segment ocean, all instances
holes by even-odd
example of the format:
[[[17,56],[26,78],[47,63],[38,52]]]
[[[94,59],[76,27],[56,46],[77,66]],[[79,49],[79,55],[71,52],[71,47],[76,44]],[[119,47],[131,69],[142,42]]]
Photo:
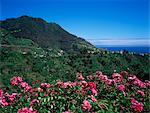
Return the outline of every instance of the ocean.
[[[118,51],[125,50],[130,52],[141,53],[150,53],[150,47],[144,46],[140,47],[134,46],[136,47],[116,47],[118,46],[114,47],[115,46],[109,47],[111,46],[107,47],[109,46],[104,46],[96,45],[97,48],[101,48],[106,49],[110,51]]]

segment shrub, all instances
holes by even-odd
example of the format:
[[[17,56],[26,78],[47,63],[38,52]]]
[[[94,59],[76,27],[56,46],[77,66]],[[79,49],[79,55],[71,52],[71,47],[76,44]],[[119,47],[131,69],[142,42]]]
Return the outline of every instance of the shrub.
[[[35,82],[30,85],[26,82],[21,77],[17,76],[12,77],[10,81],[11,86],[9,91],[7,87],[0,90],[0,112],[4,112],[31,113],[51,113],[55,112],[66,113],[84,113],[92,112],[90,113],[111,112],[138,112],[149,111],[149,93],[150,81],[148,80],[143,81],[139,80],[136,76],[132,74],[128,74],[127,72],[121,72],[121,74],[117,73],[113,73],[111,77],[106,75],[99,71],[97,71],[96,74],[85,77],[80,73],[77,73],[76,79],[77,80],[73,82],[69,81],[65,82],[58,80],[54,81],[50,83],[42,83],[38,87]]]

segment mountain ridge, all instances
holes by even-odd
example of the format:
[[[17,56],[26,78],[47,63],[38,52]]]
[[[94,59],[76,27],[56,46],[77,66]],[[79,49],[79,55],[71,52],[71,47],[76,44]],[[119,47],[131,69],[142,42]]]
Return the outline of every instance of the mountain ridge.
[[[84,39],[76,36],[63,29],[61,26],[56,23],[52,22],[53,23],[49,23],[44,20],[40,18],[35,18],[28,16],[24,16],[26,15],[16,18],[11,18],[1,21],[1,27],[5,29],[10,32],[11,32],[15,30],[20,30],[20,32],[16,32],[12,33],[13,36],[17,38],[25,38],[30,39],[40,45],[41,47],[46,48],[52,47],[53,48],[59,48],[67,52],[71,51],[69,50],[75,51],[77,48],[77,50],[81,49],[77,47],[78,45],[82,47],[84,45],[86,45],[88,49],[89,48],[94,48],[94,46],[90,43]]]

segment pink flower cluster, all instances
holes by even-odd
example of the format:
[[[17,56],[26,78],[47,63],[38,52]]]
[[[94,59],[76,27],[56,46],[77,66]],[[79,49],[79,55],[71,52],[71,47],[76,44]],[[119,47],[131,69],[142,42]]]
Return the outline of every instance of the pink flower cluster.
[[[88,82],[89,90],[91,91],[92,95],[97,96],[96,85],[94,82]]]
[[[118,85],[117,89],[120,91],[123,91],[124,95],[126,95],[124,91],[125,89],[125,85],[124,84],[120,84],[121,83],[125,80],[124,79],[122,75],[118,73],[113,73],[112,76],[113,79],[107,79],[109,78],[105,75],[102,75],[104,74],[100,71],[97,71],[96,74],[96,78],[97,78],[103,82],[107,85],[112,85],[112,83],[119,84],[121,85]],[[121,73],[127,75],[128,76],[128,80],[130,84],[133,84],[141,88],[150,87],[150,81],[149,80],[145,80],[145,82],[140,81],[136,76],[132,74],[128,74],[126,71],[122,71]],[[144,92],[138,91],[137,93],[141,95],[142,96],[144,96]]]
[[[27,84],[29,83],[23,82],[21,84],[20,82],[20,87],[23,88],[24,88],[24,92],[29,92],[27,91],[32,92],[32,87]]]
[[[63,82],[59,80],[56,80],[56,84],[58,87],[62,87],[63,86]]]
[[[144,92],[140,90],[138,90],[137,93],[138,94],[142,96],[145,96]]]
[[[104,74],[100,71],[97,71],[96,73],[96,77],[103,82],[108,85],[112,85],[113,80],[111,79],[107,79],[109,78],[105,75],[102,75]]]
[[[4,94],[3,90],[0,90],[0,104],[4,106],[7,106],[12,104],[17,96],[21,95],[20,94],[14,93],[10,94],[6,93]]]
[[[122,79],[123,81],[123,76],[118,73],[113,73],[112,76],[113,79],[110,79],[106,76],[108,75],[103,75],[103,73],[101,71],[97,71],[96,73],[96,77],[100,79],[98,80],[100,80],[106,84],[108,85],[112,85],[112,83],[117,83],[121,82]]]
[[[76,82],[72,82],[68,81],[69,82],[64,82],[63,84],[63,88],[68,88],[66,87],[72,88],[72,87],[77,85],[77,83]]]
[[[24,88],[24,91],[25,93],[28,92],[32,93],[33,91],[32,87],[28,85],[28,83],[27,82],[23,82],[22,78],[18,76],[13,76],[15,77],[11,78],[10,83],[12,85],[16,85],[20,87],[20,88]],[[29,106],[31,106],[30,108],[22,108],[18,109],[18,112],[16,113],[35,113],[37,112],[33,110],[32,107],[32,105],[36,102],[40,102],[36,99],[34,99],[30,102]],[[12,93],[12,95],[6,94],[8,95],[4,95],[8,97],[10,101],[14,101],[14,100],[17,95],[17,93]],[[2,101],[2,105],[8,105],[4,99]],[[49,87],[49,84],[43,84],[47,87]]]
[[[147,85],[141,81],[134,75],[132,74],[131,73],[128,77],[128,81],[133,84],[141,88],[143,88]],[[150,84],[146,84],[148,85],[150,85]]]
[[[137,101],[133,98],[131,98],[131,100],[132,108],[133,108],[135,112],[139,112],[143,111],[143,105],[139,102]]]
[[[34,111],[32,107],[28,108],[22,108],[18,109],[17,113],[37,113],[37,111]]]
[[[77,73],[76,76],[77,80],[81,81],[85,79],[82,75],[82,73]]]
[[[13,79],[12,77],[10,81],[11,85],[20,85],[18,84],[22,82],[22,78],[18,76],[14,76]]]
[[[89,111],[91,108],[91,106],[89,102],[87,101],[89,100],[85,100],[84,100],[82,105],[81,103],[82,110],[85,111]]]
[[[72,87],[77,85],[77,82],[73,82],[69,81],[67,82],[63,82],[59,80],[56,80],[56,84],[58,87],[65,88],[72,88]]]
[[[119,83],[122,79],[123,81],[123,76],[118,73],[113,73],[112,76],[114,82],[117,83]]]
[[[120,91],[124,91],[125,87],[123,84],[119,84],[121,85],[118,85],[118,90]]]
[[[10,83],[12,85],[16,85],[22,88],[24,88],[24,92],[32,92],[32,87],[28,85],[28,83],[27,82],[23,82],[22,78],[18,76],[13,76],[15,77],[11,78]]]
[[[43,89],[48,88],[50,88],[50,84],[48,83],[41,83],[40,87]]]
[[[145,83],[144,83],[146,87],[150,87],[150,80],[145,80]]]
[[[91,91],[92,95],[95,96],[97,95],[96,86],[97,85],[93,82],[90,82],[82,81],[81,80],[80,85],[82,88],[82,90],[83,92],[87,90]]]
[[[28,83],[23,81],[21,77],[17,76],[16,76],[12,78],[11,77],[10,84],[14,86],[14,85],[24,89],[24,92],[20,91],[24,94],[23,96],[30,101],[29,106],[24,108],[20,108],[17,113],[37,113],[37,111],[33,110],[32,106],[36,103],[39,103],[35,105],[39,107],[43,101],[44,100],[37,97],[41,94],[43,99],[43,93],[45,97],[46,98],[51,96],[55,97],[54,96],[60,95],[64,97],[66,97],[69,95],[65,93],[70,91],[70,94],[76,94],[80,96],[81,102],[79,102],[83,111],[86,112],[90,112],[95,111],[95,107],[92,106],[96,106],[101,108],[100,109],[106,108],[105,107],[105,105],[101,104],[99,104],[99,99],[104,98],[102,99],[106,98],[107,100],[107,94],[108,96],[108,101],[109,99],[109,94],[105,93],[97,96],[99,86],[105,90],[110,91],[114,91],[114,93],[116,93],[117,89],[119,91],[117,93],[123,93],[125,97],[125,101],[129,99],[130,99],[131,105],[126,109],[132,110],[133,108],[134,112],[140,112],[144,110],[142,103],[139,102],[145,101],[146,95],[147,97],[147,92],[144,93],[149,85],[150,87],[150,83],[149,79],[144,82],[140,81],[135,75],[129,74],[126,72],[122,72],[122,74],[116,73],[116,72],[112,74],[112,79],[108,78],[108,76],[103,74],[101,71],[97,71],[95,76],[91,76],[91,75],[86,78],[90,81],[85,80],[81,73],[77,73],[77,77],[76,75],[78,81],[74,82],[69,81],[65,82],[59,81],[61,80],[56,80],[56,84],[42,83],[41,82],[40,87],[34,88],[31,87]],[[6,91],[0,90],[0,105],[5,106],[11,105],[16,99],[20,99],[18,97],[23,98],[17,93],[11,93],[13,94],[3,93]],[[136,95],[129,89],[128,89],[130,85],[134,85],[139,87],[137,87],[133,88],[137,95],[140,97],[138,101],[133,98]],[[62,112],[63,113],[71,113],[70,108],[66,108],[66,111]],[[119,94],[115,94],[116,95],[114,99],[121,99]],[[112,104],[114,107],[119,106],[117,102]],[[116,90],[111,90],[112,86],[115,86]],[[125,106],[121,105],[122,109],[126,110],[125,109]],[[62,89],[60,88],[64,89],[60,92],[56,89]],[[123,76],[125,74],[128,76]],[[125,79],[128,78],[128,80]],[[103,84],[100,83],[105,83]],[[25,92],[30,92],[28,93]]]

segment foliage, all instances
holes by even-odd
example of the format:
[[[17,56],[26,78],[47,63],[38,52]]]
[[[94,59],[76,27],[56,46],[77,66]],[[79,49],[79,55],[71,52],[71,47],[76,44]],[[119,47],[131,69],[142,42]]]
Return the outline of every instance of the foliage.
[[[139,78],[143,80],[145,79],[149,79],[149,69],[150,65],[148,61],[149,61],[149,55],[147,54],[141,55],[137,54],[133,54],[125,51],[121,52],[117,52],[113,53],[108,51],[102,50],[89,45],[86,41],[82,40],[82,41],[78,40],[77,42],[72,44],[67,51],[63,50],[60,46],[56,47],[51,46],[47,48],[43,48],[40,44],[33,40],[32,40],[28,36],[23,37],[22,33],[27,34],[19,28],[15,27],[15,23],[15,21],[19,22],[23,24],[29,21],[33,24],[34,21],[35,26],[41,26],[42,24],[39,25],[40,22],[43,22],[43,20],[29,17],[20,17],[20,18],[3,21],[4,24],[0,27],[0,40],[2,45],[0,48],[0,64],[1,62],[0,68],[1,72],[0,73],[1,77],[0,78],[0,85],[2,86],[8,84],[8,80],[14,75],[22,75],[26,79],[30,81],[34,80],[35,78],[42,81],[50,81],[55,80],[58,78],[65,81],[76,79],[74,76],[76,72],[81,72],[85,75],[93,74],[96,70],[101,70],[108,75],[112,73],[116,70],[118,72],[122,72],[120,71],[125,70],[131,73],[135,73]],[[15,28],[6,30],[1,27],[10,27],[10,26]],[[39,30],[39,28],[32,26],[33,30]],[[54,24],[53,29],[60,29],[60,27],[56,27]],[[19,33],[20,37],[14,35]],[[24,29],[27,30],[31,29]]]
[[[33,81],[31,85],[24,81],[21,77],[17,76],[12,77],[10,81],[11,86],[4,88],[0,90],[0,104],[1,110],[0,108],[1,113],[3,112],[24,113],[25,111],[31,113],[51,113],[55,112],[62,113],[84,113],[90,112],[94,113],[107,112],[113,112],[117,113],[124,112],[144,112],[149,111],[149,93],[150,81],[146,80],[145,82],[140,81],[135,75],[129,74],[125,71],[121,72],[121,74],[117,73],[113,73],[110,78],[99,71],[97,71],[96,74],[85,77],[81,73],[77,73],[75,81],[68,81],[64,82],[59,80],[54,81],[50,83],[41,83],[37,86],[38,80]]]

